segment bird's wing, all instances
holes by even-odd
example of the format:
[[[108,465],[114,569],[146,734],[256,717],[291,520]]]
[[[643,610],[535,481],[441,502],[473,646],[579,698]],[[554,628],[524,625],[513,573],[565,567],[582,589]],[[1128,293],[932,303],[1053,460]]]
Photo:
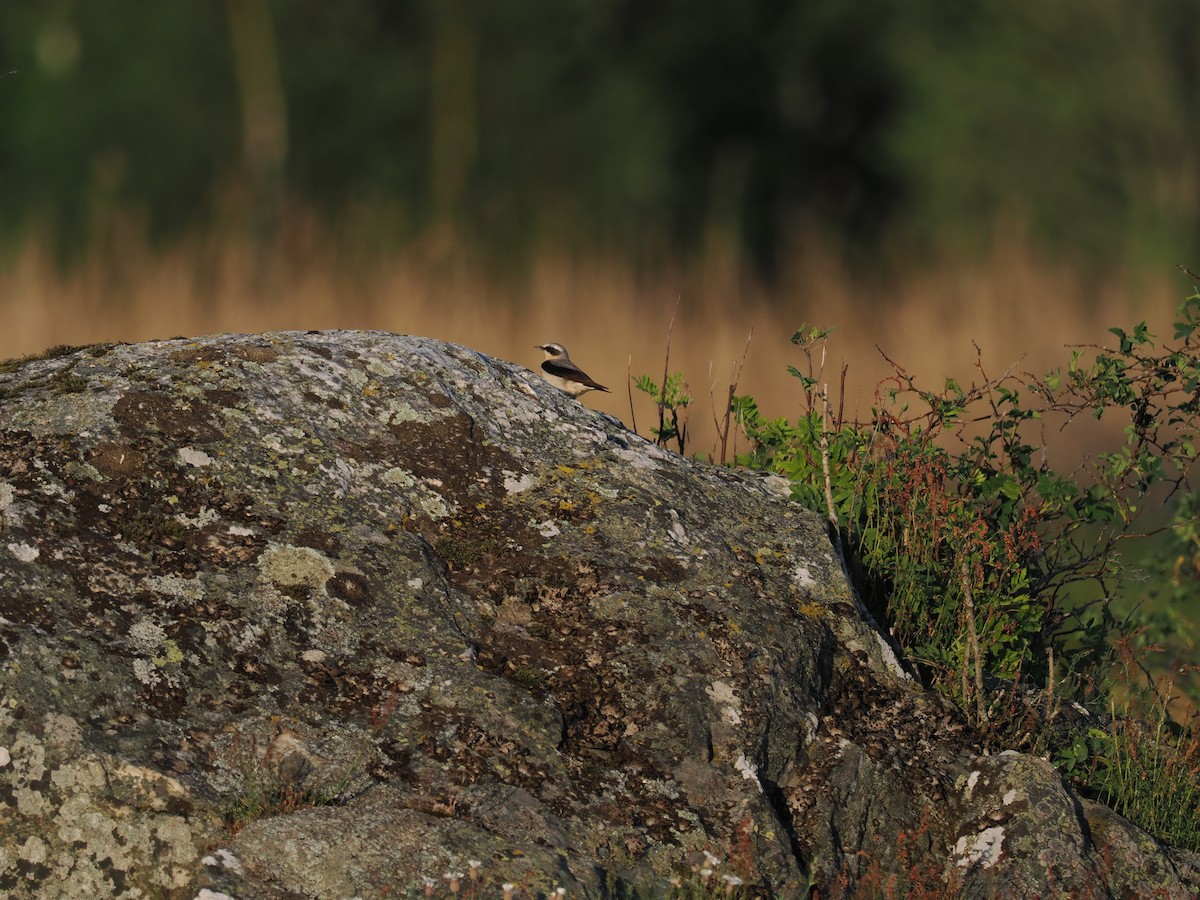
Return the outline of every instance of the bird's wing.
[[[548,374],[583,384],[597,390],[608,391],[609,389],[595,381],[584,372],[572,363],[550,360],[546,360],[541,365],[542,369]]]

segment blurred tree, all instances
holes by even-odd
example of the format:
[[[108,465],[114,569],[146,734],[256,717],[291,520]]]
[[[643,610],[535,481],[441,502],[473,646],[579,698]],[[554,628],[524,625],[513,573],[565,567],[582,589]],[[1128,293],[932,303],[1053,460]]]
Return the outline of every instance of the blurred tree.
[[[722,0],[699,9],[683,0],[626,3],[625,20],[669,123],[666,129],[674,234],[685,247],[694,246],[696,236],[716,218],[731,218],[763,274],[775,271],[777,253],[792,227],[806,223],[855,244],[877,237],[894,210],[901,193],[900,177],[886,157],[885,137],[903,89],[882,46],[891,29],[892,6],[884,0],[863,0],[857,3]]]
[[[298,198],[312,205],[338,230],[347,221],[364,230],[385,232],[391,240],[413,237],[429,219],[431,122],[432,21],[435,0],[357,0],[336,3],[298,0],[275,6],[284,88],[288,106],[290,142],[286,176],[288,188]]]
[[[892,42],[909,94],[889,141],[912,189],[905,222],[928,246],[957,252],[988,246],[998,227],[1028,227],[1037,245],[1051,251],[1081,253],[1098,260],[1163,253],[1169,247],[1168,259],[1195,249],[1195,150],[1196,94],[1185,87],[1195,70],[1198,35],[1195,4],[1178,0],[1150,0],[1135,9],[1124,0],[1062,0],[1053,4],[989,0],[966,5],[942,0],[915,5]]]
[[[288,128],[286,107],[282,87],[274,21],[268,0],[224,0],[232,40],[233,56],[241,111],[242,133],[241,179],[244,194],[239,205],[253,234],[265,241],[274,233],[282,213],[284,188],[283,178],[288,149]]]
[[[453,233],[455,221],[466,206],[467,190],[477,148],[478,55],[475,18],[464,0],[441,0],[433,17],[431,107],[431,188],[434,223],[444,225]]]
[[[0,1],[0,68],[17,72],[0,83],[0,235],[10,243],[32,227],[57,233],[62,248],[78,247],[87,240],[103,240],[116,215],[137,216],[151,234],[173,234],[207,221],[212,187],[237,159],[237,120],[228,37],[221,9],[208,4],[143,4],[133,0],[113,0],[102,5],[82,2],[31,4]]]
[[[505,261],[550,245],[653,259],[702,251],[711,237],[737,241],[768,278],[794,235],[812,228],[850,247],[870,247],[881,234],[936,251],[986,246],[999,221],[1031,227],[1040,246],[1099,258],[1191,252],[1200,241],[1197,83],[1199,12],[1194,0],[1149,0],[1134,11],[1125,0],[980,0],[976,3],[818,0],[531,0],[513,5],[471,0],[229,0],[213,4],[0,0],[0,70],[18,73],[0,81],[0,239],[11,243],[32,228],[54,232],[66,248],[97,239],[114,217],[136,218],[156,239],[211,225],[240,204],[268,224],[287,200],[317,211],[337,233],[388,246],[437,229]]]

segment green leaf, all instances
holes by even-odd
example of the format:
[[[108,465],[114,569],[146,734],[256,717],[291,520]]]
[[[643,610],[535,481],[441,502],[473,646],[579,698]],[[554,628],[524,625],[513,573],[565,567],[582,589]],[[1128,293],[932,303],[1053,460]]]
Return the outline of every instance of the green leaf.
[[[1124,354],[1130,353],[1133,347],[1133,343],[1124,330],[1118,327],[1112,327],[1107,330],[1118,337],[1120,342],[1120,352]]]

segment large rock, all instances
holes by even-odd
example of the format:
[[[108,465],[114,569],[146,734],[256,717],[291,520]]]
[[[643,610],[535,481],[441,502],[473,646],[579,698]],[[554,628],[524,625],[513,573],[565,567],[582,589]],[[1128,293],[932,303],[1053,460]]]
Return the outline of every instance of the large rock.
[[[921,882],[980,898],[1091,890],[1090,896],[1193,896],[1200,885],[1196,856],[1167,850],[1109,811],[1075,798],[1045,761],[1016,754],[984,755],[953,711],[911,682],[860,613],[819,519],[789,504],[779,482],[693,463],[659,449],[549,387],[523,368],[436,341],[374,333],[285,333],[88,348],[0,366],[0,892],[17,897],[388,897],[408,894],[455,871],[530,897],[562,885],[572,897],[661,892],[721,858],[709,880],[720,894],[735,875],[743,893],[801,897],[812,882],[826,894]]]

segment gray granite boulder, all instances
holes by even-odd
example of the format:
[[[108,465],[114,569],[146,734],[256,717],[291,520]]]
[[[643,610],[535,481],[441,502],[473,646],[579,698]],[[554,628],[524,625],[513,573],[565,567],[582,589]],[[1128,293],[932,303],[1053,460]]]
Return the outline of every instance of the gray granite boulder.
[[[433,340],[374,333],[326,332],[232,336],[65,350],[0,366],[0,893],[15,897],[381,898],[450,890],[449,872],[482,896],[543,896],[562,886],[570,897],[654,896],[707,878],[711,893],[791,897],[923,880],[977,898],[1091,890],[1091,896],[1194,896],[1200,884],[1196,856],[1166,849],[1109,811],[1075,797],[1046,762],[1017,754],[986,755],[954,711],[910,681],[857,607],[819,518],[790,504],[779,481],[697,464],[657,448],[514,365]]]

